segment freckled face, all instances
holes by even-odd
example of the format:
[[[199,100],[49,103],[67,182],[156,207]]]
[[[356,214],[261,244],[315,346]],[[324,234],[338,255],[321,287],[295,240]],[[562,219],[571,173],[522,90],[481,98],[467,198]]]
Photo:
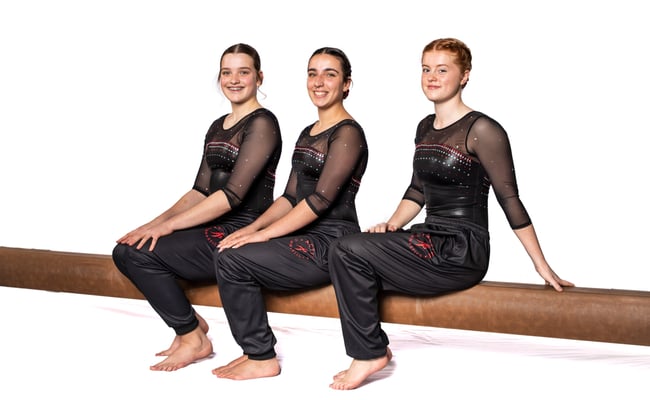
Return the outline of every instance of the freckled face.
[[[327,108],[334,104],[339,103],[343,100],[343,92],[349,89],[350,81],[344,82],[343,77],[341,63],[336,57],[325,54],[317,54],[310,59],[308,67],[307,89],[313,104],[320,108]]]
[[[221,90],[231,103],[242,104],[250,100],[256,96],[258,87],[258,74],[254,67],[254,61],[249,55],[241,53],[223,55],[219,79]]]
[[[421,83],[422,89],[427,99],[433,102],[443,102],[452,98],[460,93],[462,86],[467,80],[469,76],[469,71],[462,72],[459,67],[455,62],[455,57],[452,53],[442,50],[425,52],[422,57],[422,68]]]

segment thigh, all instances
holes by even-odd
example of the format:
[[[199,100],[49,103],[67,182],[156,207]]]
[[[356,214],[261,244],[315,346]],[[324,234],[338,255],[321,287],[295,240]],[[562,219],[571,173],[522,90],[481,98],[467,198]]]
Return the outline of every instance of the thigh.
[[[465,235],[452,232],[422,232],[400,231],[384,233],[365,233],[354,235],[340,239],[345,251],[353,252],[355,256],[363,260],[376,276],[381,289],[415,295],[433,295],[469,287],[479,282],[487,271],[487,260],[482,260],[477,264],[470,253],[472,246],[468,244],[468,239]]]
[[[329,275],[326,264],[327,258],[327,248],[330,240],[314,235],[300,235],[273,239],[267,242],[248,244],[240,248],[224,250],[219,257],[217,264],[220,275],[225,273],[239,275],[238,279],[252,279],[265,288],[273,290],[294,290],[308,288],[329,283]]]
[[[257,214],[242,214],[225,217],[213,223],[183,230],[176,231],[169,235],[160,238],[154,250],[155,255],[172,271],[179,277],[187,280],[198,281],[216,281],[214,267],[213,256],[220,241],[229,234],[253,221]]]

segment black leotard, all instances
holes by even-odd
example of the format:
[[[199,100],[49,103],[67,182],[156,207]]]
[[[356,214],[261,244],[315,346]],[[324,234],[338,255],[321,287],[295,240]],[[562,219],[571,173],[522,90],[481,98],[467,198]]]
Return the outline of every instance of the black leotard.
[[[482,280],[488,269],[490,249],[488,226],[488,196],[491,185],[512,229],[522,228],[532,223],[519,197],[510,146],[506,133],[496,121],[479,112],[470,112],[458,121],[442,129],[434,129],[435,114],[425,117],[419,124],[416,133],[412,180],[402,198],[426,207],[426,220],[398,232],[353,234],[341,238],[330,244],[329,267],[338,303],[346,351],[351,358],[366,360],[384,356],[389,341],[381,326],[378,296],[381,290],[411,295],[437,295],[472,287]]]
[[[355,199],[368,159],[368,151],[364,132],[359,124],[352,120],[345,120],[314,136],[310,135],[312,126],[306,127],[297,140],[292,159],[292,169],[283,195],[293,206],[304,200],[318,217],[314,222],[288,236],[278,237],[265,242],[251,243],[239,248],[226,249],[214,257],[221,300],[234,337],[249,359],[264,360],[275,356],[274,347],[276,340],[268,322],[262,289],[285,291],[312,288],[330,283],[327,261],[329,244],[338,237],[360,231],[355,204]]]
[[[190,332],[198,326],[198,319],[177,278],[193,281],[216,282],[213,264],[213,250],[225,236],[255,220],[273,201],[276,168],[281,154],[282,144],[280,129],[277,119],[269,110],[261,108],[252,112],[228,129],[224,128],[225,115],[213,122],[205,136],[203,155],[193,188],[207,196],[223,189],[232,210],[209,223],[192,228],[176,231],[169,235],[160,237],[153,251],[148,251],[148,243],[141,249],[123,244],[116,245],[113,251],[113,260],[120,271],[135,284],[163,320],[180,335]]]
[[[496,121],[479,112],[470,112],[460,120],[442,129],[435,129],[433,125],[436,115],[430,115],[423,119],[418,126],[415,142],[416,146],[413,161],[413,177],[404,197],[426,207],[427,216],[458,218],[473,222],[488,229],[488,196],[491,185],[494,189],[496,197],[513,229],[525,227],[532,222],[519,198],[511,150],[506,132]]]

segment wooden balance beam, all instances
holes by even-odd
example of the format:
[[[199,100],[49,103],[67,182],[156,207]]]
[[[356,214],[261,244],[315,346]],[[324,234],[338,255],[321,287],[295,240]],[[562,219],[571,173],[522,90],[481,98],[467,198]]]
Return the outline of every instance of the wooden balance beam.
[[[614,289],[582,288],[566,288],[561,294],[544,285],[485,281],[471,289],[434,297],[383,294],[380,304],[383,322],[502,333],[640,345],[650,345],[650,292]],[[109,255],[103,255],[5,247],[0,247],[0,285],[4,286],[117,297],[143,299],[142,294],[118,271]],[[338,318],[336,300],[332,286],[328,286],[297,292],[265,292],[267,311]],[[190,301],[195,305],[221,306],[217,284],[194,284],[182,282]]]

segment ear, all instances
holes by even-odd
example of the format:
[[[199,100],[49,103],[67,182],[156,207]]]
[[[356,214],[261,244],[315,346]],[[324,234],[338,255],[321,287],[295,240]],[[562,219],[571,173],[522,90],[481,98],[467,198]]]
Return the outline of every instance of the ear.
[[[263,81],[263,72],[261,71],[260,70],[258,74],[257,85],[258,87],[262,85]]]
[[[349,90],[351,87],[352,83],[352,79],[350,77],[344,84],[343,91],[349,91]]]
[[[464,86],[468,83],[470,74],[470,70],[466,70],[464,73],[462,79],[461,77],[461,82],[460,82],[462,87],[466,87]]]

